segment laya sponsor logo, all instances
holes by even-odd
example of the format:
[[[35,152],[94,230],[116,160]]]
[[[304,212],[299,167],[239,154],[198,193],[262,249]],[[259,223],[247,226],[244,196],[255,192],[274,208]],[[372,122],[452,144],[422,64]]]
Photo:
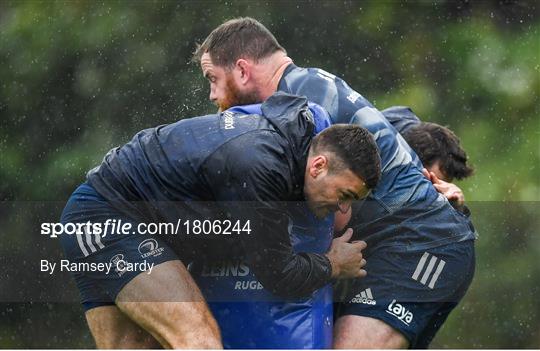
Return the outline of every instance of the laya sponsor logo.
[[[397,304],[395,298],[389,305],[387,308],[386,312],[396,317],[397,318],[406,325],[409,326],[413,319],[413,313],[408,310],[402,305],[398,303]]]
[[[139,253],[140,253],[142,258],[145,258],[151,256],[156,257],[162,254],[164,250],[164,248],[160,247],[159,246],[158,242],[154,239],[146,239],[139,244],[138,249]]]
[[[350,300],[350,303],[360,303],[370,305],[376,305],[376,300],[374,299],[370,288],[368,288],[355,296],[355,297]]]

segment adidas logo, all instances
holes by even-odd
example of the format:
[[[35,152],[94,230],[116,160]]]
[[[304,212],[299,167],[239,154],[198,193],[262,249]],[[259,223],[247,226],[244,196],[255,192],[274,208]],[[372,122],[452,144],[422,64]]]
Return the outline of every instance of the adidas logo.
[[[351,299],[350,303],[359,303],[371,305],[376,305],[376,301],[374,299],[370,288],[363,290],[360,294],[358,294],[352,299]]]
[[[411,278],[419,282],[423,285],[427,285],[431,289],[433,289],[446,263],[445,261],[441,259],[426,252],[425,251],[416,267],[416,268]]]

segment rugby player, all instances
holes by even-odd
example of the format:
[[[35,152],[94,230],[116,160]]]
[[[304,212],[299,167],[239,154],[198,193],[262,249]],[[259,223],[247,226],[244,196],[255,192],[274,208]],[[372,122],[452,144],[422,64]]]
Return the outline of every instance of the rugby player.
[[[417,117],[410,107],[402,106],[394,106],[381,111],[384,116],[403,137],[408,144],[419,157],[426,170],[425,174],[432,182],[437,190],[443,194],[451,202],[453,206],[466,214],[470,214],[469,210],[464,206],[464,195],[460,188],[452,183],[455,179],[461,180],[471,176],[475,170],[467,162],[468,158],[466,153],[461,146],[459,138],[448,128],[435,123],[423,122]]]
[[[421,121],[411,108],[406,106],[394,106],[381,111],[384,116],[401,135],[418,156],[424,167],[423,173],[433,184],[435,188],[449,200],[452,206],[467,216],[470,216],[470,211],[465,204],[465,198],[461,189],[453,183],[454,179],[460,180],[470,177],[475,169],[467,163],[468,156],[461,146],[460,141],[453,131],[448,128],[435,123]],[[345,213],[337,212],[335,216],[335,226],[338,232],[345,228],[350,219],[351,211]]]
[[[221,261],[207,262],[203,260],[197,260],[190,263],[190,272],[200,288],[220,328],[224,347],[230,349],[327,349],[332,347],[333,322],[333,303],[332,284],[327,284],[305,298],[285,299],[274,295],[262,286],[241,259],[227,259]],[[334,236],[334,213],[323,218],[314,216],[304,204],[298,204],[297,209],[292,217],[289,232],[294,252],[326,253]],[[318,105],[310,103],[309,107],[313,114],[316,134],[330,126],[328,114]],[[249,114],[261,114],[261,104],[236,106],[226,111],[241,112]]]
[[[240,246],[258,280],[272,293],[290,297],[303,297],[329,283],[332,278],[364,277],[362,252],[365,242],[348,243],[352,232],[334,240],[326,254],[293,251],[287,230],[290,216],[288,209],[276,201],[305,201],[317,216],[322,217],[337,210],[346,211],[352,200],[364,197],[380,178],[380,160],[375,142],[367,130],[358,126],[333,126],[314,137],[315,126],[305,98],[278,92],[264,102],[261,115],[249,115],[229,112],[181,120],[175,123],[141,131],[128,143],[109,151],[101,164],[88,173],[86,182],[73,193],[62,214],[62,223],[106,222],[111,219],[131,224],[135,230],[139,223],[153,221],[176,223],[180,219],[204,219],[212,215],[203,205],[207,202],[217,203],[230,217],[250,220],[249,231],[233,238],[236,247]],[[197,286],[183,264],[197,257],[212,255],[212,243],[222,251],[229,235],[217,235],[211,240],[196,240],[181,234],[155,236],[135,231],[127,235],[103,235],[88,232],[59,236],[66,255],[71,262],[113,262],[116,268],[108,275],[102,272],[77,272],[74,277],[80,292],[88,324],[97,346],[101,348],[137,348],[162,346],[172,348],[218,348],[222,347],[219,329]],[[142,261],[154,265],[151,273],[126,270],[121,262],[137,263]]]
[[[240,18],[225,22],[212,31],[194,53],[194,61],[199,62],[203,73],[210,83],[210,98],[222,111],[233,105],[261,102],[277,90],[303,96],[327,109],[332,123],[358,124],[367,128],[375,137],[382,158],[382,179],[365,202],[354,205],[352,222],[357,227],[353,239],[363,238],[368,242],[370,275],[363,279],[356,279],[345,290],[345,299],[336,314],[334,348],[385,348],[426,347],[451,311],[462,297],[470,284],[474,270],[474,248],[475,232],[468,218],[453,208],[422,174],[422,165],[417,156],[380,112],[341,79],[321,69],[297,67],[274,37],[262,24],[252,18]]]

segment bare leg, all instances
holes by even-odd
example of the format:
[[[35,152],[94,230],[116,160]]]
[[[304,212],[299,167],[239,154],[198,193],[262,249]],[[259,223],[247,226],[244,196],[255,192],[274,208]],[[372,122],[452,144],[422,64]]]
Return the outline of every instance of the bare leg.
[[[379,349],[389,349],[408,348],[409,343],[405,337],[399,332],[387,324],[377,319],[366,317],[351,315],[346,315],[337,319],[334,329],[334,349],[368,349],[372,348]]]
[[[86,318],[97,348],[104,349],[126,349],[161,348],[161,346],[154,337],[147,332],[132,321],[115,306],[102,306],[91,309],[86,312]]]
[[[221,339],[219,329],[198,287],[183,264],[179,260],[162,263],[154,267],[151,274],[141,273],[126,285],[119,293],[115,302],[119,309],[158,340],[163,347],[170,348],[195,348],[199,349],[222,348]]]

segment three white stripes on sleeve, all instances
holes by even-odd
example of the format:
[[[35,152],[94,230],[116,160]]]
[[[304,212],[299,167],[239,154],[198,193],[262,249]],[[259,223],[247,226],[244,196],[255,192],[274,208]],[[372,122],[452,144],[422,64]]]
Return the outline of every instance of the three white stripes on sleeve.
[[[97,234],[93,234],[88,231],[86,227],[82,227],[83,234],[76,233],[77,242],[81,250],[85,257],[89,256],[89,252],[88,249],[93,253],[97,251],[96,246],[103,250],[104,246],[101,241],[101,235]],[[95,246],[92,240],[93,237],[95,240]],[[85,241],[88,248],[85,245]],[[82,240],[84,236],[84,241]]]

